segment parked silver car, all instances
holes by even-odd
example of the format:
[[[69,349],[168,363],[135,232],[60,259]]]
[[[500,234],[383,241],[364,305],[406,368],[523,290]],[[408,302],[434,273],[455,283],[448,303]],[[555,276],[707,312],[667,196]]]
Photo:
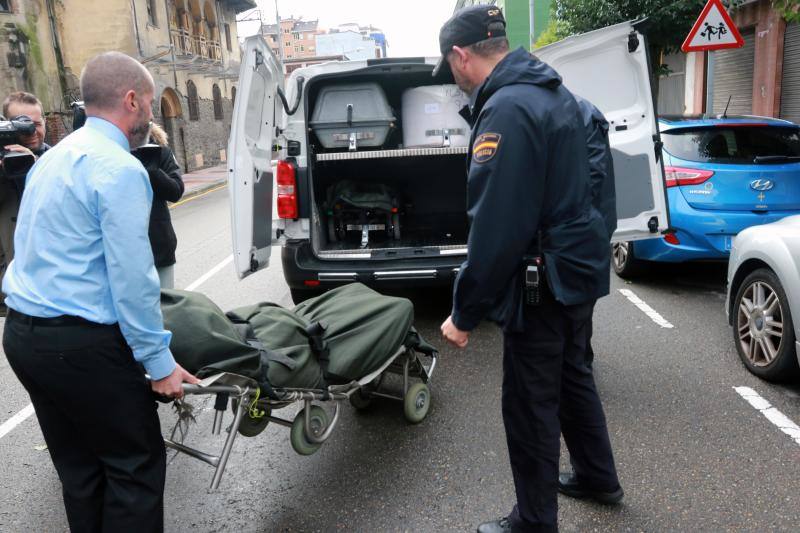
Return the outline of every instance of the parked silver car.
[[[728,272],[728,294],[726,310],[737,350],[744,364],[754,374],[769,381],[787,381],[800,375],[800,368],[797,357],[800,352],[800,319],[795,323],[791,317],[800,317],[800,215],[787,217],[774,223],[746,228],[733,241]]]

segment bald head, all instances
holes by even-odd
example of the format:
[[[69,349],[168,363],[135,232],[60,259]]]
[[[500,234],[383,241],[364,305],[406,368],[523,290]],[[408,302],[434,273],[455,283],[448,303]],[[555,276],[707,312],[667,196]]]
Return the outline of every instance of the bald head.
[[[113,123],[126,134],[131,148],[135,148],[146,142],[149,129],[149,124],[152,119],[152,108],[154,96],[154,84],[152,76],[142,64],[127,55],[117,52],[106,52],[89,60],[83,70],[80,81],[81,91],[88,117],[98,117]]]
[[[125,96],[130,91],[134,91],[138,96],[154,90],[153,78],[143,65],[131,57],[119,52],[107,52],[96,56],[88,61],[82,72],[80,83],[81,93],[87,109],[91,109],[99,111],[113,111],[121,106]]]

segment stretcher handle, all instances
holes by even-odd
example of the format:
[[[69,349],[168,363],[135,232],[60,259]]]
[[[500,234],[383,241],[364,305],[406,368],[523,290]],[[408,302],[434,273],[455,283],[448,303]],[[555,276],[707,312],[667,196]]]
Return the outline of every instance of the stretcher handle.
[[[189,384],[185,383],[181,385],[185,394],[209,394],[226,393],[238,396],[244,396],[253,390],[249,387],[245,387],[226,385],[216,385],[202,386],[194,384]]]

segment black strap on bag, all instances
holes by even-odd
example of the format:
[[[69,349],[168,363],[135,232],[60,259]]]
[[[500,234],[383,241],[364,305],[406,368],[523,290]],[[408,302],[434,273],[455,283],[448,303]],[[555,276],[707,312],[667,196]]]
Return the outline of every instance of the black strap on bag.
[[[323,399],[325,400],[329,399],[328,385],[326,381],[326,377],[328,373],[330,358],[330,353],[328,345],[324,338],[325,333],[327,329],[327,324],[321,320],[312,324],[306,328],[306,333],[309,338],[309,344],[314,354],[317,358],[323,371],[323,381],[322,383],[324,392]]]
[[[258,351],[260,359],[261,370],[259,380],[259,386],[262,390],[269,398],[278,400],[282,398],[274,390],[268,380],[268,370],[271,362],[275,362],[284,365],[290,370],[294,370],[297,366],[297,362],[286,355],[266,348],[263,345],[257,338],[252,324],[246,321],[234,320],[228,317],[232,321],[234,328],[242,341],[246,343]]]

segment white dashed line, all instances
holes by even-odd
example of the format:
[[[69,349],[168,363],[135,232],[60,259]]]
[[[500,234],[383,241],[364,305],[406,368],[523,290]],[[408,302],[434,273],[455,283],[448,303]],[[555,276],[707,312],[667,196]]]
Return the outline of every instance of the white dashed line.
[[[624,296],[632,303],[647,315],[654,322],[662,328],[674,328],[673,324],[672,324],[665,319],[657,312],[642,300],[632,291],[628,289],[619,289],[619,292]]]
[[[34,409],[31,403],[0,426],[0,438],[5,436],[26,419],[34,413]]]
[[[737,393],[750,403],[750,405],[760,412],[772,423],[791,438],[795,443],[800,444],[800,427],[776,408],[752,389],[748,387],[734,387]]]
[[[32,415],[35,411],[31,403],[24,408],[9,419],[0,426],[0,438],[2,438]],[[204,283],[221,270],[233,260],[233,254],[224,259],[224,260],[194,282],[187,286],[185,290],[190,291],[195,289]]]

